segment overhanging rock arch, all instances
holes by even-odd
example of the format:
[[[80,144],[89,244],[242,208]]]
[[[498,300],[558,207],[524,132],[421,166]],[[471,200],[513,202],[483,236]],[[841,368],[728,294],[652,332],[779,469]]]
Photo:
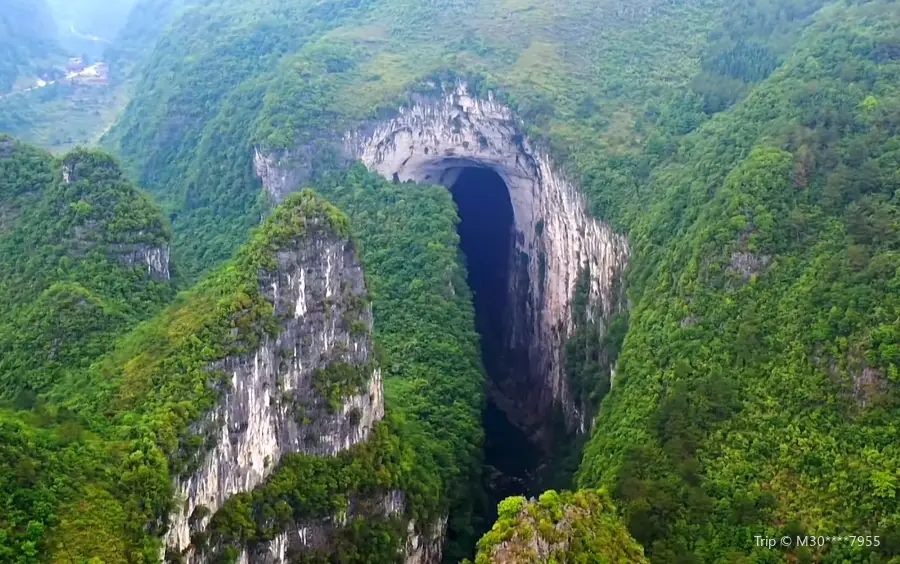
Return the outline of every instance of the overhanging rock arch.
[[[571,306],[579,273],[587,265],[591,273],[591,297],[605,321],[623,305],[619,283],[628,259],[628,240],[588,214],[585,198],[577,187],[554,167],[548,156],[530,144],[512,110],[489,94],[485,99],[472,96],[463,82],[439,95],[419,95],[412,106],[400,108],[392,119],[370,123],[343,136],[343,156],[349,161],[358,160],[387,179],[452,186],[466,167],[481,167],[493,169],[508,187],[514,218],[504,339],[510,358],[526,359],[519,365],[510,365],[507,377],[491,383],[489,394],[511,421],[536,439],[542,438],[555,408],[561,408],[569,429],[587,430],[583,409],[571,395],[564,371],[565,342],[573,330]],[[284,158],[256,153],[255,160],[256,171],[268,191],[276,200],[300,185],[309,169],[283,166]]]

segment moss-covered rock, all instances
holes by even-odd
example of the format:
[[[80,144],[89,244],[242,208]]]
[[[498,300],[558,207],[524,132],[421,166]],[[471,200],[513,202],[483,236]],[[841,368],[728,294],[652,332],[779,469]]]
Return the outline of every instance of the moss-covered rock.
[[[584,490],[573,493],[549,490],[536,499],[528,500],[521,496],[508,498],[498,505],[498,519],[491,530],[479,541],[475,564],[546,564],[589,563],[603,564],[622,563],[647,563],[642,547],[631,537],[618,515],[607,493],[603,490]]]

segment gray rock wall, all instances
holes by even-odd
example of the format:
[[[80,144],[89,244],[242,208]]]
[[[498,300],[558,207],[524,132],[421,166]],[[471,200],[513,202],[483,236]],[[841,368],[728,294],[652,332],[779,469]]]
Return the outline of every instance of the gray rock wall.
[[[169,249],[168,245],[158,246],[136,244],[138,245],[118,245],[112,251],[117,255],[119,262],[131,267],[135,267],[146,268],[151,278],[159,280],[170,280]]]
[[[510,251],[508,313],[505,317],[509,372],[506,378],[493,382],[488,392],[515,424],[538,440],[549,438],[546,434],[554,410],[560,407],[570,429],[586,432],[589,424],[584,408],[572,397],[564,371],[565,344],[574,329],[571,310],[577,278],[584,267],[591,269],[591,311],[601,312],[600,326],[625,305],[620,282],[628,261],[628,240],[588,214],[586,200],[577,186],[539,149],[531,145],[513,111],[489,95],[485,99],[472,96],[462,82],[442,96],[421,96],[412,107],[399,108],[394,119],[369,123],[330,142],[341,146],[344,163],[359,161],[387,179],[452,186],[466,166],[488,167],[497,172],[507,185],[514,213],[513,247]],[[257,148],[253,159],[256,172],[272,200],[278,202],[291,192],[302,188],[315,168],[308,146],[271,154]],[[421,533],[415,525],[409,535],[406,552],[409,564],[438,563],[447,520],[440,520]]]
[[[487,167],[498,173],[507,185],[514,214],[514,248],[510,251],[507,333],[510,373],[506,380],[494,382],[490,395],[515,423],[533,435],[540,435],[554,405],[562,408],[570,427],[585,432],[587,423],[582,408],[572,399],[563,369],[565,342],[573,330],[571,306],[579,273],[584,266],[590,267],[592,300],[602,314],[601,323],[622,307],[622,297],[617,289],[628,258],[627,239],[588,214],[584,195],[552,162],[547,155],[530,144],[513,112],[490,95],[485,99],[473,97],[462,82],[442,97],[423,97],[413,107],[401,108],[395,118],[346,134],[343,147],[348,158],[356,158],[386,178],[452,186],[465,166]]]
[[[343,512],[324,519],[305,521],[282,533],[270,541],[243,551],[238,558],[238,564],[289,564],[292,554],[318,550],[327,550],[332,543],[333,538],[350,519],[359,516],[370,518],[401,518],[406,510],[406,497],[403,491],[394,490],[374,499],[365,500],[351,499]],[[413,520],[407,522],[407,537],[403,549],[406,564],[436,564],[441,561],[444,536],[446,532],[447,520],[442,518],[422,531]]]
[[[231,385],[220,404],[194,427],[194,431],[216,433],[216,445],[204,455],[196,472],[176,483],[181,507],[172,514],[165,544],[170,551],[186,552],[188,562],[204,561],[189,550],[191,533],[205,530],[212,515],[231,495],[252,489],[267,479],[284,453],[295,452],[317,455],[333,455],[367,439],[372,427],[384,414],[381,374],[374,368],[366,386],[353,396],[344,398],[336,411],[314,387],[313,372],[335,362],[370,367],[372,313],[367,301],[363,272],[350,242],[336,237],[308,237],[293,249],[277,252],[278,270],[260,274],[260,288],[282,320],[280,334],[246,356],[228,358],[212,367],[231,375]],[[350,320],[364,320],[367,332],[354,334],[350,328]],[[201,506],[207,510],[202,518],[190,519]]]

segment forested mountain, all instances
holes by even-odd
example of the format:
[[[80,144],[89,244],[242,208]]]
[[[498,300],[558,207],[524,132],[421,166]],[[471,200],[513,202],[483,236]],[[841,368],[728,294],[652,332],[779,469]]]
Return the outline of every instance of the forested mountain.
[[[0,97],[0,131],[4,132],[57,153],[62,153],[84,144],[95,145],[117,118],[131,96],[136,72],[152,50],[158,36],[180,9],[190,4],[189,0],[148,0],[116,3],[113,7],[108,3],[86,0],[82,2],[56,2],[52,4],[59,28],[59,46],[54,52],[55,58],[47,60],[43,74],[46,81],[42,86],[33,79],[13,94]],[[66,57],[82,59],[85,65],[103,62],[108,77],[95,80],[89,77],[70,80],[64,78],[67,72]]]
[[[618,222],[634,188],[675,137],[691,129],[709,113],[726,108],[779,63],[822,2],[805,0],[779,5],[751,2],[734,5],[723,1],[682,4],[648,0],[626,6],[617,2],[536,3],[489,0],[437,6],[415,2],[299,3],[289,9],[280,2],[210,2],[184,14],[162,38],[131,105],[106,140],[147,187],[178,211],[175,232],[185,232],[186,268],[191,271],[228,253],[254,219],[256,191],[247,175],[254,146],[272,150],[308,145],[313,167],[326,168],[333,149],[325,138],[402,103],[416,84],[429,78],[463,76],[486,91],[493,87],[515,107],[531,137],[545,143],[580,176],[598,214]],[[208,225],[211,218],[225,216],[235,220]],[[212,162],[221,174],[206,175]]]
[[[0,395],[8,399],[20,399],[51,390],[64,372],[97,357],[119,331],[160,308],[171,296],[168,250],[170,232],[157,207],[127,181],[110,156],[79,149],[58,160],[48,154],[0,137],[2,175],[0,209],[0,328],[0,349]]]
[[[189,425],[223,392],[205,386],[210,364],[255,349],[280,323],[256,279],[291,242],[314,236],[310,221],[322,216],[339,236],[348,236],[347,217],[308,192],[279,208],[234,260],[179,297],[167,309],[129,334],[122,331],[161,307],[169,288],[157,265],[140,264],[166,238],[166,228],[147,199],[126,186],[110,156],[77,151],[60,161],[6,139],[3,148],[4,289],[9,321],[0,324],[0,374],[8,407],[2,410],[3,520],[1,555],[12,562],[100,558],[108,563],[150,560],[160,553],[159,529],[145,529],[173,508],[171,478],[197,467],[195,454],[209,448]],[[277,509],[283,520],[329,514],[348,496],[402,488],[406,501],[400,514],[425,520],[454,506],[467,524],[478,477],[472,474],[480,440],[478,420],[482,383],[469,298],[456,255],[455,215],[449,193],[437,188],[400,195],[397,187],[359,169],[323,188],[360,219],[358,232],[379,319],[375,337],[392,411],[368,441],[333,459],[297,454],[285,458],[267,488],[233,499],[212,516],[209,541],[228,550],[271,539],[278,530],[243,517]],[[370,561],[388,562],[402,543],[393,520],[380,526],[362,520],[331,547],[340,558],[350,558],[362,547]],[[417,210],[398,222],[388,225],[383,218],[401,209]],[[367,544],[379,534],[388,536],[380,552]],[[448,405],[443,399],[456,392],[461,399]],[[424,225],[429,231],[427,247],[421,240]],[[447,283],[459,289],[448,295]],[[40,246],[43,241],[65,243]]]
[[[114,160],[106,154],[78,150],[58,160],[48,154],[2,137],[0,143],[0,312],[0,455],[3,521],[0,525],[0,554],[4,561],[25,562],[50,556],[45,533],[60,525],[58,507],[71,500],[77,480],[90,478],[97,469],[99,444],[86,422],[60,403],[71,398],[73,378],[111,348],[117,336],[162,308],[172,296],[168,260],[169,227],[156,206],[125,179]]]
[[[59,53],[55,43],[56,35],[56,25],[47,4],[42,0],[3,0],[0,4],[0,95],[12,90],[20,76],[31,78],[41,65],[45,65],[50,57]]]
[[[6,403],[0,415],[0,560],[37,561],[311,562],[435,564],[473,558],[477,564],[532,562],[900,562],[900,452],[895,434],[900,408],[900,4],[887,0],[515,0],[417,1],[145,0],[136,6],[115,50],[135,82],[130,101],[101,142],[149,197],[127,183],[112,156],[80,149],[58,160],[7,138],[0,142],[0,396]],[[470,167],[494,171],[509,198],[508,256],[487,274],[465,239],[467,220],[458,185]],[[537,451],[539,462],[517,474],[492,459],[488,446],[509,442],[500,452]],[[522,425],[521,405],[540,407],[538,430]],[[519,435],[504,434],[486,414],[503,411]],[[488,294],[478,281],[492,278],[500,294]]]
[[[634,219],[635,262],[629,284],[635,305],[619,362],[619,382],[602,407],[578,476],[581,486],[607,484],[626,510],[630,528],[654,559],[668,561],[691,556],[699,561],[762,561],[782,557],[765,549],[748,550],[747,540],[755,534],[776,535],[829,530],[866,530],[881,536],[881,548],[861,550],[847,545],[797,549],[797,558],[831,562],[897,556],[897,446],[893,431],[897,413],[898,231],[897,215],[898,67],[895,56],[897,6],[874,2],[825,7],[790,57],[744,100],[683,138],[667,163],[654,171],[643,189],[653,196],[648,210]]]

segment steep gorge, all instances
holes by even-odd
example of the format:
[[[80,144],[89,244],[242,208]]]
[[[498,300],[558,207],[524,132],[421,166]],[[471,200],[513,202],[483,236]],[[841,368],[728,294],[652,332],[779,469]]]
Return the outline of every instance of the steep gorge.
[[[1,262],[0,303],[24,306],[0,321],[0,370],[6,394],[28,410],[0,414],[0,474],[17,478],[1,485],[0,562],[37,551],[38,560],[156,561],[165,535],[185,537],[213,559],[271,564],[289,560],[429,564],[469,557],[477,536],[497,506],[495,525],[478,545],[479,561],[607,560],[618,547],[642,560],[624,525],[654,561],[888,561],[900,554],[899,457],[893,430],[898,408],[900,248],[897,4],[883,0],[844,3],[819,0],[752,1],[524,2],[512,11],[507,0],[438,3],[397,0],[251,3],[197,0],[147,56],[133,103],[105,140],[170,214],[173,227],[96,238],[95,219],[107,211],[113,227],[145,216],[91,197],[66,166],[17,162],[2,172],[26,191],[0,203]],[[307,184],[347,214],[361,257],[343,264],[347,276],[365,271],[372,302],[371,339],[357,335],[381,371],[360,358],[359,387],[336,402],[309,388],[308,364],[328,360],[277,346],[313,334],[313,349],[328,356],[326,325],[297,317],[293,294],[311,279],[276,275],[297,266],[285,255],[261,269],[246,253],[137,333],[125,331],[230,257],[253,225]],[[796,531],[812,535],[864,530],[883,544],[770,550],[746,540]],[[20,217],[47,247],[35,252],[10,228]],[[328,253],[302,257],[304,276],[328,271]],[[66,195],[59,204],[32,189],[43,184]],[[313,402],[308,422],[289,406]],[[49,389],[49,421],[35,391]],[[618,284],[628,263],[628,304]]]
[[[462,170],[450,188],[460,217],[458,229],[461,249],[466,258],[468,281],[473,293],[477,330],[481,338],[482,357],[487,375],[488,394],[482,422],[485,433],[485,488],[487,495],[489,521],[493,520],[492,510],[506,496],[532,493],[534,474],[541,461],[541,451],[524,432],[510,421],[510,416],[497,405],[496,397],[498,384],[508,381],[527,368],[527,351],[507,349],[505,339],[510,312],[509,285],[513,245],[513,214],[507,187],[499,175],[491,169],[470,167]]]
[[[615,289],[627,262],[628,248],[626,238],[588,215],[584,197],[546,155],[531,145],[516,115],[489,92],[483,99],[472,95],[464,82],[452,87],[442,87],[443,96],[423,95],[410,107],[401,108],[396,118],[344,136],[345,154],[358,157],[368,167],[385,177],[405,181],[440,184],[452,189],[469,167],[484,168],[495,172],[507,188],[512,210],[512,231],[507,263],[507,286],[502,324],[503,360],[502,374],[492,376],[488,391],[489,398],[536,444],[550,445],[553,441],[552,430],[547,424],[559,411],[569,431],[585,432],[588,426],[585,406],[572,395],[564,370],[564,345],[573,328],[572,307],[578,275],[586,268],[591,273],[589,302],[606,320],[622,307],[622,298]]]
[[[466,169],[493,170],[507,188],[513,214],[503,323],[504,375],[492,379],[489,392],[493,402],[537,444],[550,444],[553,439],[547,423],[558,409],[568,430],[584,432],[589,428],[585,407],[571,394],[564,371],[564,344],[574,328],[572,305],[579,274],[586,269],[590,274],[589,303],[601,326],[625,304],[618,284],[628,260],[628,243],[625,237],[588,215],[584,196],[547,155],[531,145],[515,113],[489,93],[483,98],[471,94],[465,82],[450,86],[432,85],[438,94],[415,95],[413,104],[401,108],[391,120],[370,123],[344,135],[342,153],[345,162],[361,161],[370,169],[393,181],[455,186]],[[312,169],[310,151],[302,147],[272,155],[258,149],[254,158],[256,172],[272,199],[278,201],[308,180]],[[328,141],[319,140],[319,152]]]
[[[471,94],[465,82],[452,85],[432,85],[436,93],[416,95],[411,105],[400,108],[391,120],[369,123],[344,135],[341,150],[345,162],[361,161],[371,170],[392,181],[443,185],[452,192],[459,213],[461,249],[466,256],[485,368],[487,372],[487,407],[483,416],[486,435],[487,488],[491,506],[507,495],[527,493],[542,459],[566,436],[588,431],[590,407],[572,389],[565,371],[565,344],[576,328],[573,308],[580,275],[588,274],[588,297],[579,316],[599,325],[601,337],[606,324],[624,305],[619,283],[628,259],[628,240],[588,215],[583,195],[545,153],[531,145],[517,116],[489,92],[483,98]],[[309,160],[313,152],[302,147],[273,155],[257,149],[254,168],[271,198],[277,201],[304,184],[314,167]]]

